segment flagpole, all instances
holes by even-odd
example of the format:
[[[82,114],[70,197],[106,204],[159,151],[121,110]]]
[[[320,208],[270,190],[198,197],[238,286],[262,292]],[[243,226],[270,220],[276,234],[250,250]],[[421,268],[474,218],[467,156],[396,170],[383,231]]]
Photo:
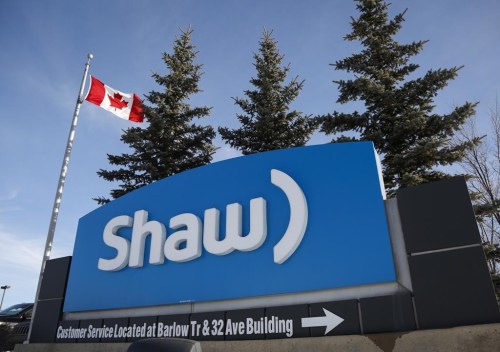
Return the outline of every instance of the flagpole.
[[[55,230],[64,186],[74,139],[77,125],[80,108],[83,102],[83,94],[91,60],[92,60],[93,56],[90,52],[87,56],[87,61],[85,65],[84,73],[82,79],[80,89],[75,108],[72,122],[68,137],[64,156],[55,197],[52,212],[42,263],[39,278],[33,309],[31,322],[27,340],[29,341],[31,336],[32,328],[37,306],[41,285],[46,264],[50,257]]]

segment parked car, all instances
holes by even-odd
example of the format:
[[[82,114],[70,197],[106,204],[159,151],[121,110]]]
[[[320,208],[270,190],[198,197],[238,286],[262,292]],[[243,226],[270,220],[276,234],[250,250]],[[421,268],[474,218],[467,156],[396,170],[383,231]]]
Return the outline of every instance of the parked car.
[[[10,335],[10,340],[11,344],[21,344],[25,341],[27,340],[31,322],[30,320],[25,320],[27,321],[21,322],[19,323],[14,326],[12,331]]]
[[[6,351],[13,350],[15,343],[21,343],[23,338],[21,335],[21,330],[24,334],[25,326],[29,326],[29,321],[30,323],[33,307],[33,303],[20,303],[0,311],[0,351]],[[17,324],[18,325],[24,329],[17,329]]]

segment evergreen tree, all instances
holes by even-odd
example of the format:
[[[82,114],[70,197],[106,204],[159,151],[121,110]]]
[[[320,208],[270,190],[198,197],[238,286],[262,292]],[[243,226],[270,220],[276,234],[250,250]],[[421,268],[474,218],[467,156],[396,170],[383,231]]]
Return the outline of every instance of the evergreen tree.
[[[244,91],[247,98],[233,98],[235,103],[243,110],[244,114],[236,114],[242,127],[232,130],[225,128],[219,128],[219,132],[224,140],[231,146],[239,150],[245,155],[253,153],[304,145],[317,127],[317,122],[309,116],[305,116],[300,112],[294,110],[290,111],[289,106],[297,97],[303,86],[303,81],[299,82],[296,77],[285,85],[285,80],[290,69],[289,65],[282,66],[284,56],[279,53],[276,40],[272,38],[272,32],[264,30],[263,37],[260,41],[259,53],[254,54],[255,66],[258,76],[249,81],[256,89]]]
[[[351,21],[352,32],[343,38],[348,41],[359,41],[363,47],[362,51],[333,64],[336,70],[343,70],[354,75],[353,79],[336,81],[340,93],[337,102],[343,104],[356,101],[364,102],[365,110],[361,112],[343,113],[335,111],[331,114],[319,117],[322,124],[321,130],[327,134],[335,134],[345,132],[354,132],[354,137],[340,134],[332,141],[359,140],[371,140],[381,155],[385,185],[390,195],[398,188],[416,185],[449,177],[446,173],[436,167],[452,164],[462,159],[466,151],[479,141],[468,142],[452,145],[450,140],[466,119],[474,114],[475,104],[467,102],[461,106],[455,108],[448,114],[441,115],[434,113],[434,99],[438,92],[457,76],[460,67],[445,69],[430,70],[422,77],[409,80],[408,75],[416,71],[420,66],[410,62],[410,58],[421,51],[426,41],[419,41],[408,44],[399,44],[394,38],[402,26],[404,19],[404,12],[389,20],[388,5],[384,0],[356,0],[360,17]]]
[[[131,191],[155,181],[189,169],[210,163],[215,149],[212,143],[215,133],[212,127],[201,126],[192,122],[193,119],[209,116],[211,108],[205,106],[192,108],[189,104],[189,97],[193,94],[201,91],[198,84],[202,74],[202,65],[194,63],[197,53],[190,40],[192,29],[187,29],[180,37],[175,40],[173,54],[163,53],[163,59],[169,71],[165,76],[154,72],[152,77],[164,90],[151,92],[145,98],[151,105],[144,104],[146,120],[149,124],[146,128],[133,127],[126,130],[120,139],[134,151],[130,154],[108,155],[109,164],[121,167],[113,170],[98,170],[98,175],[108,181],[116,181],[120,182],[118,189],[114,189],[110,192],[111,197],[115,199]],[[100,204],[107,203],[109,199],[101,197],[96,199]]]

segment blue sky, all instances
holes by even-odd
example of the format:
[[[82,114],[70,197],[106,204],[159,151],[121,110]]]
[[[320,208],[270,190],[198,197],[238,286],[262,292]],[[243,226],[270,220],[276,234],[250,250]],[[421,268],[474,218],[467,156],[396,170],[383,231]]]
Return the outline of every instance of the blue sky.
[[[252,54],[257,50],[263,27],[272,30],[286,62],[291,64],[290,78],[297,75],[305,81],[303,91],[292,107],[309,114],[322,114],[337,110],[351,111],[353,107],[336,105],[337,91],[332,81],[344,75],[328,65],[359,50],[358,44],[343,41],[343,36],[350,31],[350,16],[357,16],[354,1],[279,1],[275,0],[239,1],[220,0],[208,1],[181,0],[177,1],[74,1],[0,0],[0,93],[2,105],[0,116],[0,283],[13,286],[6,294],[4,306],[33,300],[64,150],[87,54],[95,54],[89,72],[116,89],[143,95],[158,88],[150,76],[153,71],[166,73],[161,53],[170,51],[180,28],[193,27],[192,41],[199,52],[197,62],[203,64],[204,75],[200,83],[203,92],[192,98],[193,104],[213,106],[211,117],[204,122],[217,126],[237,127],[235,113],[239,111],[230,97],[243,96],[243,91],[251,87],[248,81],[254,74]],[[423,75],[427,69],[465,65],[459,75],[436,99],[436,111],[445,113],[466,101],[480,102],[477,112],[478,123],[485,129],[489,108],[493,106],[500,87],[500,2],[496,0],[451,0],[425,1],[395,0],[390,8],[393,15],[407,8],[406,21],[397,37],[401,42],[428,39],[424,51],[412,60],[422,66],[417,75]],[[107,195],[112,185],[98,178],[96,170],[107,167],[106,153],[116,154],[128,151],[119,139],[123,129],[134,125],[85,102],[82,107],[56,232],[52,257],[71,255],[78,219],[98,206],[91,197]],[[237,156],[237,152],[226,146],[217,138],[219,148],[215,161]],[[324,143],[330,139],[317,133],[310,144]]]

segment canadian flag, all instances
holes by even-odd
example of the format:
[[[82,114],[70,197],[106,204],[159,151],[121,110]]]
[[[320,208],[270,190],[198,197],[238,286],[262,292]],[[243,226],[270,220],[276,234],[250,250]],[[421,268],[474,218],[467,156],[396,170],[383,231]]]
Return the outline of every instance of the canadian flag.
[[[114,89],[106,85],[91,75],[91,80],[90,87],[85,100],[101,107],[106,110],[111,112],[120,118],[136,122],[143,122],[144,118],[144,115],[142,107],[142,102],[138,95],[133,93],[124,93]]]

